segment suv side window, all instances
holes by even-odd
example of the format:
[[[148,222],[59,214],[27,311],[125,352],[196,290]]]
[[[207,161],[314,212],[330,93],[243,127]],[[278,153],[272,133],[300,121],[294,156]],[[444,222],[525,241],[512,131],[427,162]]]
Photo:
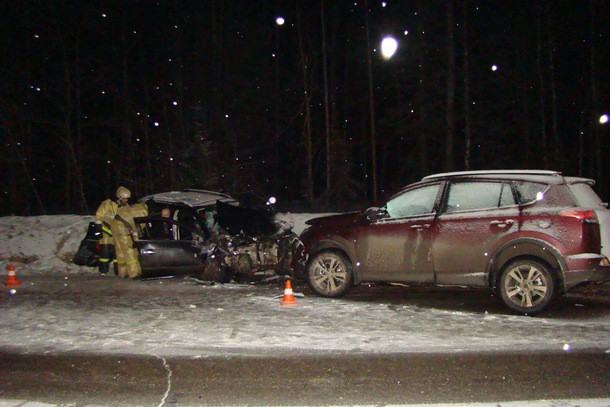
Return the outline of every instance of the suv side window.
[[[502,207],[516,205],[515,199],[513,194],[511,188],[510,184],[506,183],[502,183],[502,189],[499,206]]]
[[[448,213],[471,210],[488,209],[515,205],[515,201],[509,184],[498,182],[462,182],[460,183],[452,183],[449,189],[446,212]]]
[[[392,199],[386,203],[385,208],[390,218],[397,218],[430,214],[434,212],[434,205],[440,188],[440,184],[434,184],[410,190]]]
[[[514,182],[515,187],[518,195],[520,204],[524,204],[536,201],[537,200],[541,200],[544,194],[548,188],[548,185],[544,184],[529,182]]]
[[[606,207],[606,206],[599,197],[590,186],[585,183],[576,183],[568,185],[569,189],[575,198],[579,206],[587,208],[595,208]]]

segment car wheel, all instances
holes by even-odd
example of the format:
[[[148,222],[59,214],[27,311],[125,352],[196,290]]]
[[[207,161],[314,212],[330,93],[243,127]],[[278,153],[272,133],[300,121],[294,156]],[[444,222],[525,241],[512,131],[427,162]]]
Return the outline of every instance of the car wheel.
[[[309,262],[307,268],[307,275],[309,283],[312,288],[318,295],[326,297],[337,297],[342,295],[351,287],[353,270],[350,262],[345,255],[336,252],[326,251],[314,256]]]
[[[534,260],[524,259],[511,262],[503,268],[500,278],[498,282],[498,287],[502,302],[508,307],[514,311],[524,314],[534,314],[539,312],[545,308],[554,296],[556,283],[552,273],[547,266],[540,262]]]

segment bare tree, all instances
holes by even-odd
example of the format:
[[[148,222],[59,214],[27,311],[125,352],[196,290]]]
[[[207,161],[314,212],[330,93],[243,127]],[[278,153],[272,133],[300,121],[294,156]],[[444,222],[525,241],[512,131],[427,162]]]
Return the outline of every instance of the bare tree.
[[[418,66],[417,97],[420,122],[423,124],[427,122],[428,114],[426,107],[424,105],[424,100],[426,93],[426,73],[428,70],[428,59],[426,58],[425,51],[426,44],[423,34],[423,28],[419,27],[417,31],[417,41],[422,44],[420,52],[418,52]],[[421,171],[421,175],[428,174],[430,166],[428,154],[428,134],[420,124],[417,134],[417,147],[419,160],[419,164]],[[424,0],[421,0],[417,2],[419,13],[423,12]]]
[[[371,165],[372,193],[373,202],[377,202],[378,198],[377,171],[377,152],[376,131],[375,104],[373,80],[372,54],[370,36],[369,11],[368,0],[365,0],[365,20],[366,42],[367,75],[368,79],[370,126]]]
[[[88,212],[87,203],[84,191],[82,168],[80,164],[80,157],[77,150],[79,148],[75,142],[73,132],[73,126],[74,116],[78,114],[80,115],[80,111],[75,112],[74,106],[73,93],[77,93],[74,88],[80,85],[74,83],[71,64],[72,56],[68,53],[67,39],[61,29],[60,24],[59,17],[56,16],[55,23],[56,33],[59,43],[62,60],[61,62],[63,70],[63,87],[62,91],[63,101],[59,107],[63,114],[62,134],[60,137],[66,148],[67,161],[65,159],[65,182],[64,186],[65,208],[68,212],[72,210],[72,191],[73,183],[76,182],[79,202],[79,210]],[[74,69],[79,70],[78,65],[75,65]],[[76,38],[80,35],[77,31]],[[73,176],[75,176],[75,182]]]
[[[447,0],[446,3],[447,8],[446,12],[447,48],[447,80],[446,103],[446,128],[445,151],[445,167],[448,172],[453,169],[453,161],[455,133],[455,53],[454,28],[455,24],[454,17],[454,0]]]
[[[322,51],[324,100],[325,122],[325,130],[326,140],[325,144],[326,150],[326,204],[328,205],[331,192],[331,175],[333,155],[332,148],[331,119],[330,115],[329,98],[328,67],[328,60],[326,30],[325,7],[324,0],[320,0],[320,12],[322,39]]]
[[[463,92],[464,126],[465,147],[464,160],[464,169],[468,170],[471,166],[471,152],[472,136],[471,113],[470,107],[471,103],[470,86],[469,78],[470,76],[470,68],[469,66],[470,60],[468,36],[468,0],[464,0],[462,6],[463,21],[462,30],[462,46],[463,54],[462,58],[463,68]]]
[[[539,93],[539,108],[541,132],[541,149],[543,153],[543,166],[546,170],[549,165],[547,152],[548,146],[548,140],[546,122],[546,108],[545,85],[543,70],[542,51],[543,46],[542,43],[543,40],[542,35],[541,21],[543,17],[542,5],[539,1],[537,4],[537,46],[536,69],[538,77]]]
[[[604,173],[602,163],[602,150],[600,130],[597,121],[600,114],[600,108],[598,84],[597,34],[596,25],[596,4],[595,0],[590,0],[590,38],[589,45],[590,55],[589,68],[590,82],[591,104],[591,123],[593,135],[593,141],[592,146],[594,159],[590,161],[594,164],[595,171],[590,172],[594,173],[597,181],[604,190]]]
[[[311,92],[309,84],[309,58],[306,51],[303,39],[301,15],[300,10],[300,2],[297,1],[297,30],[298,34],[299,50],[301,58],[304,98],[304,106],[305,110],[303,135],[305,140],[307,174],[306,183],[306,194],[309,201],[314,201],[313,159],[313,147],[312,136],[311,113]]]
[[[559,165],[562,162],[561,157],[561,143],[559,135],[558,123],[557,100],[556,80],[554,56],[555,50],[551,21],[551,13],[549,3],[546,3],[545,23],[547,38],[547,51],[549,67],[549,75],[550,73],[549,83],[551,95],[551,124],[553,144],[552,152],[553,166]]]

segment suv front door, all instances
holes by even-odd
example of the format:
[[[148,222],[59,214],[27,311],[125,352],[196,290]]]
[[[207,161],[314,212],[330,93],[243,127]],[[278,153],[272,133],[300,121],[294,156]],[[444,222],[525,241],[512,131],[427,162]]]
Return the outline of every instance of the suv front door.
[[[137,218],[136,222],[144,225],[140,240],[137,245],[142,269],[144,277],[155,277],[193,274],[203,269],[203,262],[198,256],[193,242],[198,236],[197,232],[175,221],[165,218]],[[180,239],[174,239],[178,235],[183,237]],[[182,233],[176,233],[177,229]]]
[[[356,250],[360,265],[360,270],[363,280],[370,281],[415,282],[433,282],[434,278],[431,251],[431,233],[435,219],[437,198],[441,189],[441,182],[409,190],[390,199],[383,208],[388,213],[385,218],[372,221],[362,229],[362,234],[357,240]]]
[[[498,181],[470,181],[466,182],[451,182],[447,189],[444,208],[436,221],[432,249],[436,284],[476,286],[483,286],[485,282],[485,273],[488,262],[496,248],[505,242],[516,237],[519,227],[519,208],[515,201],[510,183]]]

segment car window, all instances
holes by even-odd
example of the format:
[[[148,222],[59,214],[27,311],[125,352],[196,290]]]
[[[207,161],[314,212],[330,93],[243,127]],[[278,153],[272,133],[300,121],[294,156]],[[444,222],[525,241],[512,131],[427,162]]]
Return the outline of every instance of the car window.
[[[440,184],[433,184],[435,185],[430,185],[408,191],[392,199],[386,203],[385,208],[390,218],[397,218],[429,214],[434,212],[434,206],[440,186]]]
[[[514,182],[515,188],[519,197],[519,202],[522,204],[533,202],[537,200],[542,200],[544,194],[548,188],[548,185],[544,184],[529,182]]]
[[[216,216],[217,212],[214,208],[208,208],[201,212],[199,217],[204,219],[206,228],[209,233],[210,234],[215,236],[219,234],[219,226],[216,220]]]
[[[606,206],[599,197],[589,185],[585,183],[577,183],[569,185],[569,189],[575,198],[579,206],[582,207],[589,208],[604,207]]]
[[[142,228],[142,233],[141,238],[145,240],[167,240],[174,239],[173,234],[173,224],[169,221],[165,219],[146,219],[145,227]]]
[[[196,213],[189,209],[179,209],[175,215],[178,222],[194,230],[199,231],[200,227],[198,222]],[[179,225],[178,230],[178,240],[188,240],[193,238],[191,231]]]
[[[509,184],[507,183],[503,183],[502,186],[502,190],[500,200],[500,205],[498,206],[502,207],[516,205],[515,199],[511,188]]]
[[[450,185],[447,202],[447,207],[446,212],[450,213],[454,212],[470,210],[487,209],[515,205],[515,201],[510,187],[507,183],[495,182],[463,182],[461,183],[454,183]]]

